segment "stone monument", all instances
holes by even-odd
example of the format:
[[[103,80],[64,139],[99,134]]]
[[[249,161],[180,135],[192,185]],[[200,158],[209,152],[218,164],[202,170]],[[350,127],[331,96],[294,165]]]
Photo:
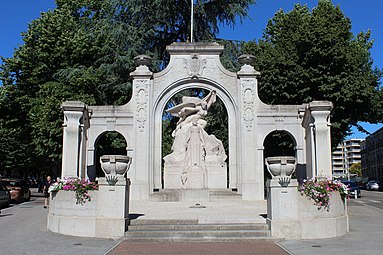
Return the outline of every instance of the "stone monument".
[[[63,141],[63,177],[74,176],[93,179],[96,177],[96,166],[99,161],[96,150],[99,137],[106,132],[118,132],[126,139],[126,155],[133,158],[131,169],[128,173],[131,183],[131,197],[133,201],[150,200],[164,189],[216,189],[226,188],[239,194],[243,200],[260,201],[264,199],[264,141],[269,134],[275,131],[283,131],[290,135],[294,143],[296,163],[306,177],[322,176],[331,177],[330,118],[331,102],[313,102],[302,105],[267,105],[260,100],[258,93],[258,73],[252,65],[253,57],[249,55],[238,57],[242,68],[237,72],[230,72],[223,67],[220,61],[220,55],[224,47],[214,42],[186,43],[179,42],[166,46],[171,58],[164,70],[154,73],[149,70],[150,58],[142,55],[135,58],[136,68],[130,75],[132,79],[132,98],[127,104],[119,106],[88,106],[81,102],[67,102],[63,104],[64,118]],[[164,109],[171,98],[181,91],[194,88],[212,91],[208,98],[188,98],[171,113],[181,119],[174,133],[173,152],[165,158],[165,173],[162,168],[163,161],[162,148],[162,118]],[[203,119],[216,96],[220,97],[226,109],[228,118],[228,150],[224,152],[221,142],[213,136],[205,132]],[[192,143],[197,143],[196,149],[190,150]],[[226,167],[225,162],[226,154],[229,159]]]
[[[215,189],[227,187],[227,167],[225,161],[227,157],[224,150],[222,142],[213,135],[209,135],[205,130],[207,122],[203,119],[207,114],[211,106],[216,100],[216,91],[212,90],[205,98],[191,97],[184,96],[181,103],[166,111],[174,116],[179,118],[176,128],[172,133],[174,140],[172,147],[172,153],[164,157],[164,171],[165,181],[164,185],[166,189]]]

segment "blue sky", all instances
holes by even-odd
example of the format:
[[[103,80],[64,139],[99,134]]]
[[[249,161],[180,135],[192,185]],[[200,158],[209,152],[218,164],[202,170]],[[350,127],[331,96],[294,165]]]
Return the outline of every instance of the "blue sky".
[[[0,31],[1,35],[0,44],[0,56],[5,57],[11,57],[15,48],[22,43],[21,32],[28,30],[28,23],[39,17],[41,12],[45,12],[55,8],[54,0],[19,0],[7,1],[3,0],[0,4]],[[351,19],[352,23],[352,30],[354,34],[371,29],[372,32],[371,37],[375,40],[374,45],[371,51],[375,66],[383,69],[383,24],[382,20],[383,0],[333,0],[333,3],[340,6],[345,15]],[[259,39],[262,35],[262,31],[266,26],[268,19],[272,18],[275,12],[280,9],[287,11],[293,10],[294,3],[306,4],[310,9],[317,5],[317,0],[308,0],[304,1],[292,0],[258,0],[256,4],[250,8],[250,18],[244,19],[241,25],[238,21],[236,28],[224,27],[221,30],[220,37],[227,39],[242,40],[248,40]],[[374,132],[383,125],[372,125],[366,123],[362,125],[370,132]],[[349,137],[363,138],[367,135],[359,133],[355,130],[354,134]]]

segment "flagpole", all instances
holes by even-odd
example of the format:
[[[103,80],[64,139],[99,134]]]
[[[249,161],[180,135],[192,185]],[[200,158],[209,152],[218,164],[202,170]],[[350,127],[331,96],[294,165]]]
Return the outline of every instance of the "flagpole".
[[[193,31],[194,27],[193,29],[194,17],[194,4],[193,0],[191,0],[191,34],[190,39],[192,44],[194,40],[193,37]]]

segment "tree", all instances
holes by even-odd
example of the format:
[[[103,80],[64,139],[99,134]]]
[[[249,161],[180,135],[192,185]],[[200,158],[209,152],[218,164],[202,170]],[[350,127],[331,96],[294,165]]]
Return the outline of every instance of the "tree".
[[[29,128],[24,125],[19,125],[19,121],[18,116],[24,115],[23,109],[20,108],[19,102],[20,98],[19,91],[14,89],[12,86],[0,86],[0,165],[0,175],[5,176],[9,175],[17,177],[23,177],[26,172],[34,171],[32,163],[33,155],[31,149],[28,145],[29,137]],[[21,137],[25,137],[24,141]]]
[[[370,32],[362,32],[355,36],[351,32],[351,20],[344,16],[339,6],[334,6],[329,0],[321,0],[315,8],[311,11],[304,5],[297,4],[291,12],[278,11],[268,23],[262,38],[257,43],[255,40],[244,44],[242,48],[243,52],[252,54],[256,56],[255,68],[261,72],[259,83],[259,93],[262,100],[270,104],[298,104],[307,103],[314,100],[329,100],[335,105],[331,115],[332,131],[332,144],[336,145],[349,133],[352,125],[362,129],[358,124],[359,121],[375,123],[382,121],[382,92],[379,86],[379,80],[382,76],[382,71],[372,68],[373,63],[370,52],[373,42],[370,38]]]
[[[28,157],[20,153],[19,158],[32,160],[30,167],[44,166],[48,169],[59,167],[62,138],[61,131],[62,116],[59,107],[62,102],[68,100],[81,100],[89,104],[103,105],[108,104],[125,104],[131,96],[131,79],[128,73],[134,69],[133,58],[139,54],[149,54],[154,60],[151,68],[154,72],[163,69],[170,59],[164,48],[175,41],[187,41],[190,34],[190,1],[180,0],[169,1],[161,0],[144,1],[128,0],[56,0],[57,9],[44,13],[30,24],[27,32],[23,33],[24,44],[15,51],[12,58],[3,59],[3,63],[0,69],[0,77],[5,87],[15,91],[13,104],[0,104],[0,111],[10,113],[1,120],[0,133],[5,135],[1,140],[2,144],[24,145],[18,149],[28,153]],[[194,37],[199,41],[210,41],[216,39],[219,24],[233,25],[247,14],[248,7],[255,0],[198,0],[195,9],[195,30]],[[8,158],[10,151],[3,145],[0,149],[1,156]],[[10,94],[1,92],[1,102],[11,100]],[[15,159],[6,166],[20,167],[14,162],[27,162]],[[16,133],[11,130],[15,127],[19,127]]]
[[[356,176],[361,177],[362,177],[362,171],[361,162],[356,163],[352,164],[349,170],[349,173],[352,174],[356,174]]]

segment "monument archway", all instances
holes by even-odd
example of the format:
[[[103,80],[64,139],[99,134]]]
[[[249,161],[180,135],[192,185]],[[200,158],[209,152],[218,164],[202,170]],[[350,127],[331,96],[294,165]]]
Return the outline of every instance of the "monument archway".
[[[275,130],[271,132],[265,137],[263,144],[264,146],[264,157],[279,156],[292,156],[296,157],[297,152],[296,149],[297,145],[296,138],[289,132],[285,130]]]
[[[95,148],[94,160],[96,173],[88,173],[89,178],[94,174],[94,177],[104,177],[104,173],[101,168],[100,162],[99,160],[101,156],[106,155],[127,155],[127,142],[125,138],[122,134],[117,131],[105,131],[98,136],[95,140],[94,148]],[[93,175],[90,179],[94,180]]]
[[[185,89],[196,87],[215,92],[225,105],[228,116],[229,162],[229,188],[238,192],[243,200],[264,200],[264,140],[269,133],[276,130],[288,132],[294,138],[297,163],[308,177],[314,176],[319,173],[323,176],[331,176],[330,144],[328,116],[332,106],[330,102],[314,101],[307,105],[266,105],[259,99],[257,78],[259,74],[251,64],[253,60],[252,56],[244,55],[239,58],[241,69],[237,72],[230,72],[223,67],[220,61],[220,55],[224,47],[216,43],[173,43],[166,48],[171,57],[168,66],[160,72],[154,73],[149,70],[150,58],[143,55],[135,57],[137,67],[131,74],[133,82],[132,98],[127,104],[120,106],[88,106],[81,102],[67,102],[63,103],[64,117],[63,148],[63,177],[71,176],[88,177],[95,172],[95,165],[98,160],[95,155],[95,140],[105,131],[116,131],[121,133],[127,142],[126,155],[132,157],[132,163],[128,175],[131,181],[131,191],[130,196],[132,200],[150,200],[155,192],[161,189],[162,141],[162,114],[166,104],[172,96]]]
[[[238,130],[236,127],[236,123],[238,123],[236,107],[232,99],[225,90],[222,85],[209,81],[196,81],[191,79],[191,80],[180,83],[172,84],[169,87],[159,98],[154,108],[153,117],[155,119],[154,136],[155,145],[153,153],[154,155],[154,164],[153,169],[161,169],[163,159],[161,150],[157,149],[162,147],[162,114],[165,109],[167,102],[178,93],[188,89],[198,88],[210,91],[216,90],[217,96],[222,102],[226,110],[228,117],[228,148],[229,154],[228,174],[227,179],[229,180],[228,187],[232,189],[237,189],[237,183],[238,174],[236,166],[237,158],[235,139]],[[158,190],[162,188],[162,176],[160,171],[153,171],[154,189]]]
[[[289,132],[285,130],[273,130],[265,136],[263,144],[264,149],[263,158],[264,163],[267,157],[284,156],[292,156],[297,158],[297,142],[294,136]],[[272,178],[271,174],[268,171],[265,164],[264,168],[264,172],[265,184],[267,183],[267,180]]]

